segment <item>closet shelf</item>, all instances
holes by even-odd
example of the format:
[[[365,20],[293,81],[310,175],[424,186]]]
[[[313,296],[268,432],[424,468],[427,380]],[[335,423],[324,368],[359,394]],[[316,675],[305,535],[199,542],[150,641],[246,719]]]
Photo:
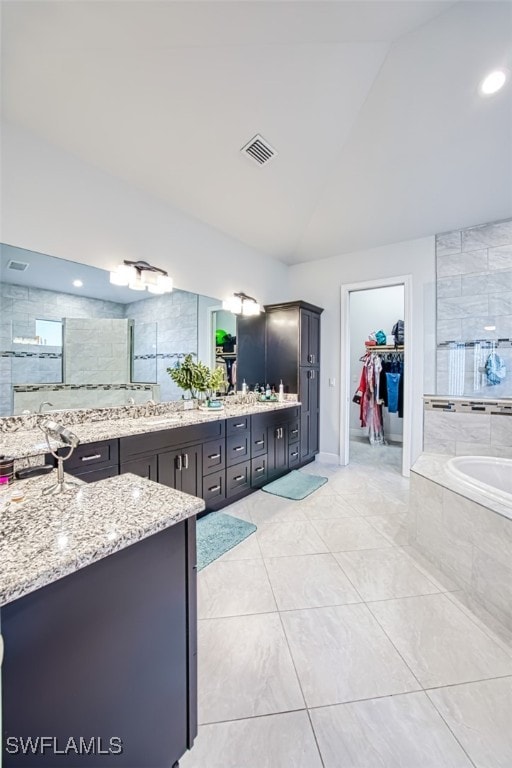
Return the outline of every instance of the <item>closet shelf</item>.
[[[366,350],[369,351],[404,351],[404,345],[397,345],[399,346],[391,345],[373,345],[365,344]]]

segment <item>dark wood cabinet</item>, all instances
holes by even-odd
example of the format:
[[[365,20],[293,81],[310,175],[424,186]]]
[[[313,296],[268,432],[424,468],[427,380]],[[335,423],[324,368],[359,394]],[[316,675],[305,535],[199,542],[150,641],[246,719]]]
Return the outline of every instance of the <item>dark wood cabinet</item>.
[[[1,608],[2,633],[5,645],[2,676],[3,737],[47,734],[57,740],[62,751],[4,753],[4,768],[69,768],[71,763],[82,768],[152,766],[172,766],[192,745],[197,732],[197,632],[195,518],[190,518],[144,539],[14,601]],[[112,735],[121,738],[123,747],[120,755],[82,751],[71,758],[64,748],[70,737],[82,734],[89,740],[92,734],[107,748]]]
[[[302,405],[300,436],[301,441],[300,456],[300,463],[306,463],[312,460],[319,451],[320,343],[320,317],[323,309],[300,301],[283,304],[266,306],[267,333],[266,338],[267,360],[266,378],[269,382],[277,386],[282,379],[286,392],[297,392]]]
[[[123,462],[120,466],[120,474],[128,473],[128,472],[150,480],[158,481],[157,458],[155,454],[154,456],[144,457]]]
[[[300,378],[300,397],[302,405],[301,410],[301,460],[307,461],[313,458],[319,449],[319,373],[318,369],[301,367],[299,372]]]
[[[186,446],[170,451],[159,453],[157,457],[158,467],[158,482],[189,494],[202,497],[202,444],[191,446]]]
[[[313,311],[308,309],[300,308],[299,313],[300,345],[300,366],[320,366],[320,315],[317,310]]]

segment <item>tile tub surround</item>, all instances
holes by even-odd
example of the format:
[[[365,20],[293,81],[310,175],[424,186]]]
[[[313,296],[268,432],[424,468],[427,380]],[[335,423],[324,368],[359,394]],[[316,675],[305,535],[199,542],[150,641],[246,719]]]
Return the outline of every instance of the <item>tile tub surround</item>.
[[[437,345],[449,342],[470,342],[474,340],[512,339],[512,219],[500,221],[436,235]],[[437,348],[437,392],[441,394],[466,394],[470,396],[510,396],[512,392],[512,377],[508,377],[498,387],[487,384],[486,377],[478,374],[478,369],[487,357],[488,351],[483,353],[483,358],[473,364],[475,350],[471,348],[464,349],[452,358],[452,366],[458,367],[456,357],[461,363],[463,357],[467,375],[458,381],[449,372],[449,350]],[[498,351],[512,367],[512,352],[509,346]],[[495,326],[494,330],[485,330],[484,326]]]
[[[70,428],[79,437],[81,444],[187,426],[202,423],[286,408],[295,404],[300,405],[295,396],[294,400],[288,399],[281,403],[256,404],[248,405],[230,398],[224,409],[209,412],[196,409],[183,411],[181,402],[163,403],[152,406],[126,406],[115,408],[38,414],[27,417],[29,421],[40,423],[49,418],[54,419]],[[28,421],[22,417],[12,417],[3,421],[13,423],[14,431],[0,430],[0,453],[19,459],[36,456],[40,457],[48,452],[44,435],[39,428],[21,430],[18,426]],[[59,444],[51,442],[52,447],[58,448]]]
[[[16,489],[24,489],[25,497],[21,503],[9,502],[2,510],[2,535],[0,539],[0,606],[19,598],[196,514],[204,509],[204,502],[200,499],[130,474],[126,474],[89,484],[82,484],[59,495],[43,496],[41,490],[56,481],[56,471],[48,475],[16,483]]]
[[[512,632],[512,519],[504,515],[504,505],[492,503],[480,494],[471,492],[461,495],[460,489],[445,471],[446,458],[438,456],[429,456],[424,454],[414,466],[411,475],[411,491],[409,511],[409,532],[411,546],[416,549],[435,565],[465,593],[469,599],[482,607],[508,630]]]
[[[179,762],[185,768],[239,768],[243,766],[270,768],[296,768],[303,765],[360,768],[508,768],[512,763],[512,735],[509,727],[512,687],[512,656],[490,622],[484,624],[464,603],[459,589],[415,549],[397,543],[373,549],[337,551],[341,539],[326,539],[322,553],[273,555],[267,542],[284,552],[290,537],[287,524],[294,519],[306,522],[362,518],[372,524],[385,486],[387,501],[380,505],[390,517],[407,508],[408,483],[394,466],[377,462],[369,444],[363,462],[358,455],[347,468],[315,462],[310,471],[329,475],[329,486],[296,503],[259,491],[225,509],[258,525],[258,532],[197,575],[202,604],[199,625],[199,694],[203,715],[196,744]],[[427,657],[440,685],[429,689],[429,679],[417,679]],[[288,661],[291,657],[305,701],[301,703]],[[280,618],[289,653],[284,652],[276,617]],[[255,578],[265,601],[254,593]],[[271,608],[269,584],[278,608]],[[468,682],[452,684],[451,680],[463,678]]]
[[[497,400],[458,398],[428,395],[424,399],[424,421],[423,446],[425,453],[451,455],[476,455],[512,458],[512,399],[508,398]]]

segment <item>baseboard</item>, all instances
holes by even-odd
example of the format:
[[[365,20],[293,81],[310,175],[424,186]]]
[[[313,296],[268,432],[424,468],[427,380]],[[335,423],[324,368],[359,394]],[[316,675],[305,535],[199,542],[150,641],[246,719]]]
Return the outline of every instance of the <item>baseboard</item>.
[[[339,465],[340,463],[340,457],[338,454],[326,452],[319,452],[316,456],[316,460],[320,462],[329,463]]]

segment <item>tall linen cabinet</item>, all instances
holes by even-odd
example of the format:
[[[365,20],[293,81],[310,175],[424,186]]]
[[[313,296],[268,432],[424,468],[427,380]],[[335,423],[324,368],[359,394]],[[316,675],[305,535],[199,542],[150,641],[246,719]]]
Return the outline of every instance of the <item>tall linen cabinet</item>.
[[[322,308],[315,306],[303,301],[296,301],[265,306],[265,319],[266,381],[275,386],[276,391],[281,380],[284,384],[285,392],[297,393],[302,404],[301,413],[301,432],[300,441],[301,463],[305,463],[313,459],[319,450],[320,359],[320,328]]]

